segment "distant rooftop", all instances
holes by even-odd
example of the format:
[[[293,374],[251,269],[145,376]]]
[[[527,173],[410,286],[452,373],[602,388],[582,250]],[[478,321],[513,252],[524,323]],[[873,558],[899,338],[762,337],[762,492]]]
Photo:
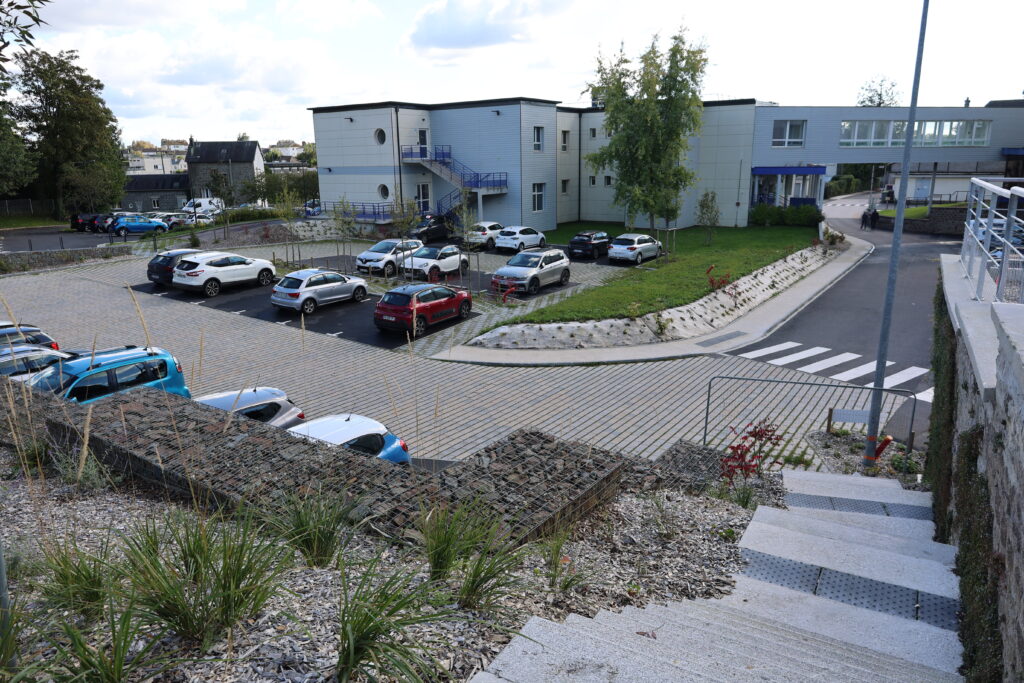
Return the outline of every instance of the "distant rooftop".
[[[229,161],[236,163],[251,163],[255,158],[257,153],[261,153],[258,141],[247,140],[243,141],[215,141],[205,142],[195,141],[190,145],[185,159],[189,164],[196,163],[225,163]]]

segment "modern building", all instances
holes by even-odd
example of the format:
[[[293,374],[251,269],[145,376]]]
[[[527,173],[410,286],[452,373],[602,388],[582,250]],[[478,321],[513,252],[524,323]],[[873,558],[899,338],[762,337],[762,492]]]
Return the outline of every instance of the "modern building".
[[[355,205],[361,220],[388,223],[395,202],[414,201],[420,210],[449,211],[466,195],[481,219],[548,229],[572,220],[623,222],[624,210],[613,203],[615,176],[611,170],[590,168],[586,156],[606,144],[602,108],[559,107],[556,101],[518,97],[431,105],[395,101],[312,108],[321,198],[326,203],[343,199]],[[879,163],[880,171],[901,160],[908,108],[820,107],[783,107],[773,103],[749,99],[705,102],[702,131],[691,139],[685,163],[696,172],[699,181],[683,195],[681,216],[667,227],[693,226],[697,200],[706,189],[717,193],[722,224],[744,226],[752,203],[821,203],[826,182],[846,163]],[[918,169],[944,163],[956,169],[970,163],[990,176],[1002,176],[1024,148],[1024,101],[1004,101],[984,107],[919,107],[912,161]],[[917,194],[920,169],[913,182]]]

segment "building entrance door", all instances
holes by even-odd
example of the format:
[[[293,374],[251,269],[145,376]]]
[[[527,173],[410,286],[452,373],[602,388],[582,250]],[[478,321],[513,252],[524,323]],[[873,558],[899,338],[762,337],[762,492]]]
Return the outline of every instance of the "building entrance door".
[[[930,187],[931,182],[929,178],[915,178],[914,195],[914,199],[927,200],[929,195]]]
[[[429,183],[421,183],[416,185],[416,195],[415,199],[417,207],[420,212],[428,212],[430,209],[430,187]]]

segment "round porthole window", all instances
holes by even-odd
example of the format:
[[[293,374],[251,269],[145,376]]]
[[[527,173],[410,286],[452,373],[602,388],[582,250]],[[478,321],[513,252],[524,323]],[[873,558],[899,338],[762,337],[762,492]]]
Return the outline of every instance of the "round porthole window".
[[[380,145],[385,144],[386,140],[386,134],[383,129],[377,128],[374,134],[376,142]]]
[[[378,186],[378,192],[380,197],[385,200],[389,198],[389,190],[387,186],[383,184]]]

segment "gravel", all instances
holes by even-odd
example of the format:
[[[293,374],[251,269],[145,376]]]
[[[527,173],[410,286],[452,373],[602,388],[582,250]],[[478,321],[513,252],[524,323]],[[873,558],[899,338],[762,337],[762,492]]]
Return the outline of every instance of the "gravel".
[[[808,433],[805,438],[817,458],[822,463],[820,471],[848,474],[862,472],[862,461],[865,435],[857,432],[848,433],[843,430],[836,433],[830,433],[823,431]],[[884,453],[873,476],[896,479],[900,481],[904,488],[925,491],[929,490],[918,475],[924,470],[925,455],[922,451],[914,450],[906,461],[909,466],[907,474],[902,471],[906,454],[905,446],[894,441]]]

